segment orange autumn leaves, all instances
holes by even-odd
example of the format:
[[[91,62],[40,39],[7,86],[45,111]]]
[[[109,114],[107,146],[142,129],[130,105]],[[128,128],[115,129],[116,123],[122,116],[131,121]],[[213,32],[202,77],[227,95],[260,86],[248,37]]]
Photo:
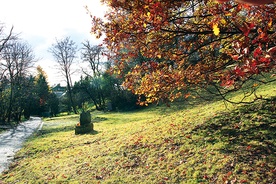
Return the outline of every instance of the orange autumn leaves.
[[[240,3],[244,3],[254,5],[262,5],[275,2],[276,1],[270,0],[235,0]],[[230,0],[215,0],[220,3],[228,2]]]
[[[260,6],[251,6],[234,3],[213,3],[213,1],[172,1],[158,0],[136,1],[112,0],[103,0],[111,9],[106,14],[104,20],[93,16],[92,23],[92,33],[105,36],[103,43],[109,50],[109,59],[113,61],[112,69],[116,74],[125,79],[124,86],[141,97],[141,101],[153,102],[162,99],[171,101],[177,98],[186,97],[188,88],[197,86],[202,87],[212,84],[217,84],[227,88],[235,84],[249,79],[253,75],[271,71],[275,69],[275,63],[274,54],[268,53],[273,47],[275,43],[275,4]],[[257,49],[261,47],[261,53],[257,55]]]

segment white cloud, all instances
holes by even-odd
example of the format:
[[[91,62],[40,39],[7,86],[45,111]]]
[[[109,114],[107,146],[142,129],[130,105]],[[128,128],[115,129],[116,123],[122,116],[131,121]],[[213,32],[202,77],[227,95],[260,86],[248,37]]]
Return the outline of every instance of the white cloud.
[[[91,24],[91,19],[89,15],[86,11],[85,7],[87,5],[92,14],[102,17],[104,14],[105,8],[101,5],[100,0],[0,0],[0,22],[4,23],[8,30],[13,24],[15,33],[20,33],[20,37],[22,38],[31,44],[38,59],[42,59],[38,63],[46,72],[48,75],[48,79],[51,84],[62,82],[59,72],[55,69],[54,63],[51,54],[47,51],[55,41],[56,38],[59,39],[69,36],[78,44],[88,39],[95,44],[100,43],[90,34]],[[75,80],[78,78],[73,76]]]

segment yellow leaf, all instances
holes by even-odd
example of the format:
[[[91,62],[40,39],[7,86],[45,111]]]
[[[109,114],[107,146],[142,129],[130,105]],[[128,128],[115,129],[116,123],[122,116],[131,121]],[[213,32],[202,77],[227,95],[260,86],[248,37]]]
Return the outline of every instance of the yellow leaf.
[[[272,19],[271,17],[268,23],[268,24],[269,29],[272,25]]]
[[[254,82],[253,87],[257,87],[258,85],[259,84],[255,83]]]
[[[213,31],[216,36],[218,36],[220,32],[220,31],[217,24],[214,24],[213,27]]]
[[[226,20],[225,19],[221,19],[220,22],[225,25],[226,24]]]
[[[226,13],[225,16],[232,16],[232,13],[228,12],[230,13]]]
[[[147,24],[145,23],[143,25],[145,29],[147,26]]]
[[[147,16],[150,17],[151,13],[149,12],[147,12]]]

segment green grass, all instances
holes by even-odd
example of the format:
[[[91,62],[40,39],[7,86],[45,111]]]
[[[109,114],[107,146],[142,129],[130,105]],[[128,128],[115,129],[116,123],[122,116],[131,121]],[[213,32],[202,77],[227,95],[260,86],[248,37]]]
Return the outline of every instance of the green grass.
[[[16,154],[16,158],[9,170],[0,175],[0,181],[7,183],[144,183],[256,183],[274,183],[276,176],[276,115],[275,104],[262,100],[250,105],[242,106],[228,104],[227,109],[223,101],[206,103],[195,99],[195,103],[183,102],[174,104],[169,108],[161,106],[155,106],[134,112],[120,113],[105,113],[94,111],[92,115],[95,131],[90,134],[80,135],[74,135],[74,126],[78,121],[78,116],[74,115],[49,119],[45,120],[43,129],[28,140],[23,148]],[[270,97],[276,94],[275,84],[258,89],[263,96]],[[242,96],[233,96],[234,101]]]

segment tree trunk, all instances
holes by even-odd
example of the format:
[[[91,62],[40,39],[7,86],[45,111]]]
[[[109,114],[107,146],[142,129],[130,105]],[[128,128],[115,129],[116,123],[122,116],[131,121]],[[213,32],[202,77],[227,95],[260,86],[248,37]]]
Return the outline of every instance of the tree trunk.
[[[8,117],[7,122],[10,123],[11,119],[12,112],[12,108],[13,102],[12,104],[13,98],[13,86],[11,83],[11,88],[9,101],[9,105],[7,115],[7,119]]]
[[[73,109],[73,111],[76,115],[77,113],[77,111],[73,101],[72,92],[71,87],[69,82],[69,78],[67,76],[67,86],[69,98],[71,105]]]

